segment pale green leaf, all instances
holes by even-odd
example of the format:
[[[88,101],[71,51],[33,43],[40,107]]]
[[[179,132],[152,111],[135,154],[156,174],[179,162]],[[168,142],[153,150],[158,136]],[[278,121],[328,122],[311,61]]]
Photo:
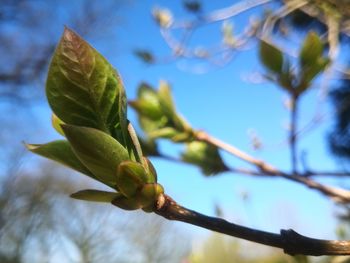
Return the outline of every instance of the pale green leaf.
[[[71,146],[69,145],[68,141],[62,140],[58,140],[56,141],[50,142],[46,144],[26,144],[27,149],[32,152],[52,160],[60,163],[77,171],[87,175],[95,179],[97,179],[82,163],[76,156],[72,150]]]
[[[144,168],[140,163],[129,161],[123,161],[119,166],[117,171],[116,180],[117,186],[120,192],[124,195],[128,197],[130,197],[134,195],[138,189],[140,189],[148,180],[148,175]]]
[[[176,112],[172,97],[170,87],[168,83],[164,81],[161,81],[160,84],[158,92],[159,101],[162,109],[165,115],[171,118],[175,115],[176,115]]]
[[[102,202],[111,203],[114,199],[120,195],[119,193],[113,192],[102,191],[98,190],[91,189],[87,189],[85,190],[79,191],[70,195],[72,198],[81,200],[97,202]]]
[[[73,151],[80,160],[95,176],[105,183],[115,185],[115,173],[118,166],[122,161],[129,160],[128,152],[119,142],[109,135],[99,130],[92,128],[69,125],[62,125],[63,130],[72,147]]]

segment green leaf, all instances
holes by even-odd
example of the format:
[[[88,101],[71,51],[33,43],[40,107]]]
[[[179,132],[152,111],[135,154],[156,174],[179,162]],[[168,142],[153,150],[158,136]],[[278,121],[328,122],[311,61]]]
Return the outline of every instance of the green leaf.
[[[315,32],[310,32],[306,37],[303,43],[303,45],[300,51],[299,58],[301,67],[310,66],[314,64],[318,59],[322,57],[323,49],[323,45],[320,38],[319,37]]]
[[[46,87],[46,92],[49,103],[53,111],[59,119],[68,124],[80,126],[84,126],[98,129],[110,134],[115,137],[124,145],[126,140],[121,135],[126,134],[126,100],[123,85],[117,73],[102,55],[101,55],[78,35],[66,27],[58,45],[54,53],[49,69]]]
[[[148,133],[149,137],[152,138],[171,138],[178,134],[178,131],[175,129],[170,127],[166,127],[161,129],[155,130],[153,131]]]
[[[154,183],[150,183],[152,184],[146,184],[142,187],[141,191],[138,192],[136,197],[135,199],[140,203],[142,207],[146,207],[150,205],[155,205],[153,204],[157,201],[156,200],[160,194],[164,193],[164,189],[160,184]]]
[[[148,181],[148,176],[144,168],[140,163],[129,161],[123,161],[118,167],[116,178],[117,187],[122,194],[127,197],[132,197],[137,191],[139,189]]]
[[[148,172],[147,179],[147,183],[156,183],[157,181],[157,173],[155,168],[149,159],[145,157],[142,158],[144,158],[146,163],[147,163]]]
[[[79,191],[70,195],[72,198],[81,200],[97,202],[105,202],[110,203],[116,198],[121,194],[119,194],[114,192],[110,192],[97,190],[92,189],[89,189],[85,190]]]
[[[281,73],[283,68],[283,55],[281,51],[273,45],[269,44],[269,43],[262,40],[260,43],[260,48],[259,52],[261,61],[264,65],[267,68],[271,71],[275,73]]]
[[[223,161],[219,153],[217,148],[204,142],[194,141],[186,145],[186,151],[182,155],[182,161],[193,164],[198,166],[202,169],[203,174],[208,175],[216,174],[222,172],[227,171],[227,167]]]
[[[297,88],[297,92],[300,94],[307,90],[310,86],[313,79],[318,75],[325,70],[330,63],[330,59],[321,57],[315,62],[304,68],[301,73],[301,79],[300,83]]]
[[[136,210],[142,208],[142,204],[139,203],[138,200],[131,198],[130,199],[126,197],[121,194],[120,193],[112,202],[112,204],[122,209],[127,210]]]
[[[129,159],[128,152],[117,140],[105,133],[96,129],[92,128],[69,125],[62,125],[62,128],[76,155],[85,166],[98,178],[103,182],[109,185],[116,185],[115,172],[120,163]]]
[[[161,108],[157,93],[155,90],[145,83],[143,83],[139,86],[138,93],[138,99],[133,101],[130,101],[129,104],[131,106],[140,114],[141,114],[152,120],[157,120],[161,118],[164,114]]]
[[[63,136],[64,136],[64,133],[61,127],[62,124],[64,124],[64,122],[58,118],[55,114],[52,114],[51,120],[53,128],[60,134]]]
[[[87,175],[95,179],[97,179],[82,163],[76,156],[72,150],[71,146],[69,145],[68,141],[62,140],[58,140],[45,144],[26,144],[27,149],[32,152],[52,160],[60,163],[77,171]]]
[[[170,118],[174,118],[172,117],[176,115],[176,112],[172,97],[170,87],[168,83],[164,81],[161,81],[160,84],[158,92],[159,103],[160,103],[163,113]]]

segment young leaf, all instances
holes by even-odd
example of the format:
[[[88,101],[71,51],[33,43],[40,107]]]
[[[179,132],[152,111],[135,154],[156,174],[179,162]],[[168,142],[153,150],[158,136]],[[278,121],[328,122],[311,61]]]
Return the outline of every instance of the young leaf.
[[[203,142],[194,141],[186,145],[186,151],[182,155],[182,161],[193,164],[198,166],[202,169],[203,174],[208,175],[216,174],[222,172],[227,171],[227,167],[223,161],[219,153],[217,148],[213,146]]]
[[[178,131],[175,129],[170,127],[167,127],[159,129],[148,133],[149,137],[153,139],[154,138],[168,138],[170,139],[178,134]]]
[[[157,92],[148,85],[144,83],[142,83],[139,88],[138,91],[138,99],[133,101],[129,101],[130,107],[131,106],[141,114],[152,120],[157,120],[161,118],[164,114],[160,106],[160,102],[159,101]]]
[[[323,51],[323,45],[320,38],[319,37],[315,32],[310,32],[305,39],[302,47],[300,51],[299,58],[301,67],[310,66],[314,64],[319,58],[321,58]]]
[[[270,70],[275,73],[280,73],[282,72],[283,64],[283,55],[281,51],[277,48],[269,43],[262,40],[260,43],[260,49],[259,51],[260,55],[260,59],[264,66]]]
[[[103,191],[91,189],[87,189],[85,190],[79,191],[70,195],[72,198],[81,200],[97,202],[105,202],[110,203],[121,194],[115,192],[111,192]]]
[[[132,198],[128,198],[120,194],[114,200],[113,198],[112,204],[122,209],[127,210],[136,210],[142,208],[142,204],[139,203],[138,200],[136,200]]]
[[[120,163],[129,159],[127,150],[115,139],[102,131],[92,128],[69,125],[62,125],[62,128],[74,152],[80,161],[98,178],[103,182],[109,185],[116,185],[115,171]]]
[[[150,205],[154,204],[157,198],[160,194],[164,193],[164,189],[162,185],[155,183],[151,183],[153,184],[146,184],[142,187],[141,191],[138,192],[136,197],[134,198],[143,206],[141,207],[146,207]]]
[[[170,118],[174,118],[172,117],[176,115],[176,112],[172,97],[169,84],[166,82],[161,80],[159,88],[158,93],[159,102],[164,113],[164,114]]]
[[[68,124],[95,128],[101,130],[114,136],[117,130],[121,130],[122,135],[126,130],[126,100],[123,85],[117,73],[102,55],[101,55],[78,35],[69,29],[65,28],[63,35],[56,49],[49,68],[48,76],[46,86],[46,92],[49,103],[52,109],[59,119]],[[120,142],[124,143],[126,138],[117,138]]]
[[[144,168],[140,163],[129,161],[123,161],[118,167],[116,178],[117,187],[122,194],[127,197],[132,197],[136,192],[139,189],[148,181],[148,176]]]
[[[84,174],[85,174],[94,179],[96,178],[81,162],[76,156],[73,152],[71,147],[67,141],[63,140],[58,140],[45,144],[26,144],[27,149],[32,152],[62,164]]]

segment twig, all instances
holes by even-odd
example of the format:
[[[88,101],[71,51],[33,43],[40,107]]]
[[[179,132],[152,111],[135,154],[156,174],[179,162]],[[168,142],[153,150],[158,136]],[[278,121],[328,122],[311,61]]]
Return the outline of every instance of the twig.
[[[297,95],[292,95],[292,100],[291,117],[290,136],[289,140],[290,144],[291,159],[292,169],[293,174],[297,173],[298,166],[297,157],[297,121],[298,115],[297,117],[298,109],[298,99]]]
[[[347,203],[350,202],[350,191],[339,188],[324,185],[306,177],[304,177],[296,173],[289,174],[282,171],[267,163],[248,154],[235,147],[224,142],[216,138],[211,136],[204,131],[200,131],[195,134],[197,140],[206,142],[226,151],[231,154],[242,160],[255,166],[259,169],[262,174],[274,176],[279,176],[284,178],[304,185],[311,189],[316,190],[334,199],[339,202],[343,202]],[[258,174],[252,173],[254,175]]]
[[[281,230],[279,234],[271,233],[238,225],[219,218],[211,217],[207,216],[181,206],[168,196],[163,194],[158,197],[155,213],[167,219],[171,220],[180,221],[201,227],[210,230],[265,245],[283,249],[286,254],[293,255],[299,254],[316,256],[327,255],[350,255],[350,241],[336,241],[315,239],[303,236],[292,230]]]
[[[197,140],[206,142],[224,150],[240,159],[256,166],[261,170],[265,171],[266,172],[273,173],[280,172],[276,168],[259,159],[256,158],[242,151],[234,146],[228,144],[216,138],[211,136],[205,132],[204,131],[200,131],[195,134],[195,136]]]

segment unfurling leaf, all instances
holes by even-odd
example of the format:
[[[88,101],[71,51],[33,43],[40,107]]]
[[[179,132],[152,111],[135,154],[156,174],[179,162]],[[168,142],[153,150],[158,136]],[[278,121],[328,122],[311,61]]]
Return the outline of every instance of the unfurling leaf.
[[[109,135],[99,130],[92,128],[69,125],[63,125],[62,128],[75,154],[86,167],[101,181],[109,185],[116,185],[115,172],[119,164],[124,161],[129,160],[128,152],[119,142]]]
[[[281,51],[278,48],[271,44],[267,42],[262,40],[260,43],[260,49],[259,51],[261,63],[262,62],[266,68],[275,73],[281,73],[283,68],[283,55]]]
[[[186,151],[182,155],[182,161],[193,164],[198,166],[202,169],[203,174],[208,175],[216,174],[222,172],[227,171],[227,167],[224,163],[219,153],[217,148],[204,142],[194,141],[186,145]]]
[[[65,123],[72,125],[83,126],[94,128],[101,130],[116,137],[123,144],[125,144],[126,120],[126,100],[123,85],[117,73],[107,61],[92,47],[74,32],[66,28],[53,56],[49,69],[46,87],[46,92],[49,103],[55,115]]]
[[[143,185],[149,181],[147,173],[144,168],[140,163],[129,161],[123,161],[118,167],[116,178],[117,187],[122,194],[127,197],[131,197],[135,195],[135,194]]]
[[[110,203],[116,198],[119,196],[120,196],[120,194],[115,192],[111,192],[96,190],[92,189],[89,189],[85,190],[79,191],[70,195],[72,198],[81,200],[97,202],[105,202]]]
[[[70,197],[83,200],[110,203],[127,210],[133,210],[141,208],[148,212],[153,211],[157,196],[164,192],[163,187],[157,183],[157,174],[152,164],[143,154],[138,137],[130,122],[127,120],[125,92],[121,81],[117,73],[112,67],[99,53],[80,37],[72,31],[66,28],[53,56],[49,69],[46,87],[47,98],[53,111],[52,120],[52,126],[61,134],[67,138],[67,140],[56,141],[41,145],[30,144],[26,145],[30,151],[63,164],[111,187],[118,192],[109,192],[89,189],[73,193]],[[175,110],[172,103],[170,95],[165,88],[160,94],[146,86],[138,92],[141,99],[135,102],[135,107],[152,121],[156,121],[156,127],[163,127],[168,121],[175,125],[176,121],[168,120],[163,113],[167,111],[175,115]],[[161,26],[167,26],[171,23],[164,10],[160,10],[159,17]]]
[[[161,118],[164,114],[161,107],[157,92],[148,85],[144,83],[143,83],[139,86],[138,93],[138,100],[132,101],[129,102],[130,105],[141,114],[144,115],[153,120],[157,120]]]
[[[148,85],[144,83],[140,85],[138,93],[138,99],[128,103],[138,112],[140,125],[149,138],[168,138],[175,142],[193,141],[193,131],[189,124],[177,113],[171,94],[169,86],[165,81],[161,81],[159,91],[155,90]]]
[[[72,169],[87,175],[95,179],[97,178],[88,170],[76,156],[72,150],[71,146],[69,145],[68,141],[62,140],[58,140],[45,144],[26,144],[27,149],[32,152],[52,160],[60,163]]]

